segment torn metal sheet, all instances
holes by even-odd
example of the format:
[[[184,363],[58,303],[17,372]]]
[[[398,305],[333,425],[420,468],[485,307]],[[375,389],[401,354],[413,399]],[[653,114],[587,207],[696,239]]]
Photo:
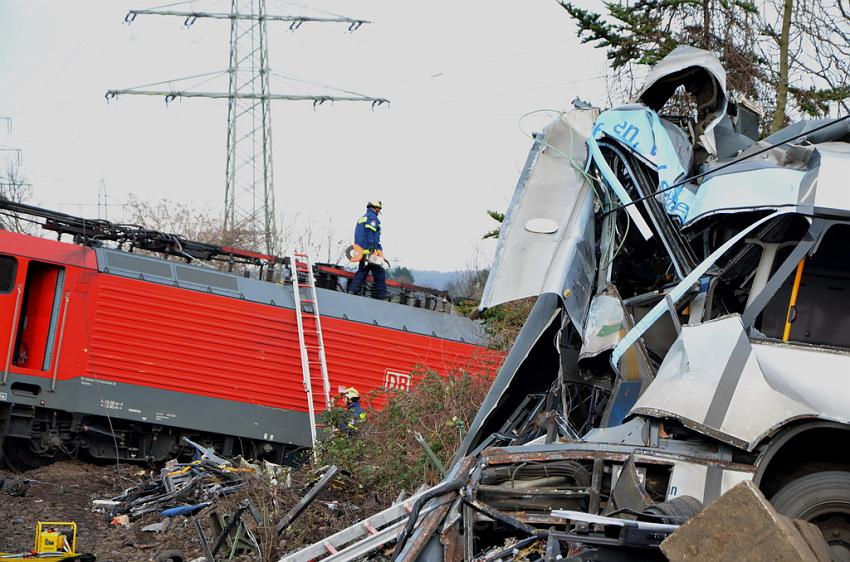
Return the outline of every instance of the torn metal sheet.
[[[743,102],[738,103],[738,114],[734,125],[731,117],[727,115],[713,128],[717,147],[717,158],[722,159],[733,158],[751,147],[758,139],[758,126],[760,117],[758,113],[746,108]]]
[[[794,142],[801,144],[805,141],[814,144],[836,141],[850,142],[850,121],[836,122],[821,129],[819,128],[830,123],[832,119],[816,119],[812,120],[804,120],[790,125],[777,132],[765,137],[758,145],[782,144],[790,139],[813,130],[818,130]]]
[[[609,501],[604,512],[607,515],[621,509],[625,508],[641,512],[651,505],[653,501],[646,491],[642,478],[635,466],[635,457],[631,456],[620,469],[612,488]]]
[[[687,174],[692,163],[693,151],[682,148],[686,141],[681,138],[682,133],[680,129],[666,127],[656,112],[641,104],[631,104],[614,108],[601,113],[593,128],[593,139],[597,140],[605,136],[626,147],[654,169],[658,175],[658,182],[653,191],[663,190],[683,179]],[[682,199],[682,193],[687,194],[683,185],[671,190],[664,191],[661,195],[666,213],[683,218],[688,215],[688,203]],[[601,156],[592,151],[593,156],[598,166],[602,163]],[[623,203],[627,203],[628,195],[624,196],[617,192]],[[678,142],[674,143],[672,135],[676,135]]]
[[[456,459],[471,453],[488,436],[496,430],[529,392],[529,387],[547,388],[558,374],[559,364],[556,335],[560,329],[563,304],[557,294],[545,293],[538,299],[475,417],[460,447]],[[454,473],[450,471],[449,478]]]
[[[582,437],[583,440],[588,442],[618,444],[626,444],[638,446],[644,446],[657,445],[657,432],[653,433],[652,427],[647,419],[639,417],[634,417],[628,421],[617,426],[593,429]]]
[[[604,157],[595,138],[592,136],[587,139],[588,149],[592,159],[598,168],[607,186],[614,192],[638,230],[646,241],[653,236],[652,231],[640,212],[632,205],[632,199],[613,171]]]
[[[642,342],[638,342],[625,352],[618,364],[618,374],[602,419],[602,427],[610,427],[622,424],[639,397],[655,378],[655,371],[649,359],[645,348]]]
[[[749,163],[742,163],[737,170],[707,178],[689,198],[687,214],[682,219],[687,227],[701,219],[721,213],[733,213],[764,209],[795,208],[800,202],[802,184],[806,171],[776,166],[764,166],[756,167]]]
[[[726,73],[717,56],[712,52],[688,46],[678,46],[649,70],[644,86],[635,98],[656,111],[660,110],[679,86],[684,86],[697,99],[698,113],[697,133],[701,144],[709,154],[717,154],[716,140],[713,129],[724,117],[727,111],[728,97],[726,91]]]
[[[671,290],[668,295],[674,304],[689,291],[717,260],[755,229],[770,220],[774,219],[788,211],[778,211],[760,219],[739,232],[717,249],[705,260],[696,267],[693,271]],[[666,301],[661,301],[652,308],[623,339],[612,352],[611,363],[614,368],[618,370],[619,362],[629,347],[630,347],[663,315],[668,313],[670,307]]]
[[[765,381],[771,389],[807,406],[810,415],[823,419],[847,423],[850,419],[847,405],[850,401],[850,394],[845,383],[847,366],[850,361],[850,354],[844,351],[799,345],[780,345],[776,343],[753,341],[752,347]]]
[[[718,214],[744,212],[759,209],[771,209],[788,208],[807,215],[828,214],[848,214],[850,210],[850,200],[845,188],[847,174],[850,169],[850,144],[842,142],[826,142],[821,144],[806,147],[794,146],[787,149],[776,149],[759,160],[744,160],[708,177],[689,197],[689,210],[684,219],[685,225],[689,227],[701,219]]]
[[[848,178],[850,174],[850,143],[840,142],[827,142],[815,146],[811,166],[816,171],[816,175],[812,172],[808,173],[809,184],[805,186],[805,192],[801,194],[801,203],[811,203],[815,214],[832,214],[836,212],[846,215],[850,210],[850,195],[847,190]]]
[[[574,110],[564,114],[537,136],[506,213],[500,232],[496,254],[480,305],[482,309],[513,300],[549,292],[562,295],[566,290],[570,296],[565,299],[570,316],[576,324],[581,325],[589,297],[595,271],[593,220],[593,188],[586,180],[583,172],[586,162],[585,141],[589,134],[599,110]]]
[[[765,436],[792,419],[815,418],[848,422],[846,405],[850,399],[850,390],[841,382],[848,357],[845,353],[772,343],[753,344],[749,339],[737,314],[693,326],[684,326],[680,338],[675,342],[658,371],[655,382],[641,396],[631,413],[659,417],[673,417],[694,430],[748,450],[753,450]]]
[[[827,214],[848,214],[850,203],[842,182],[850,166],[850,149],[847,142],[850,137],[850,121],[837,122],[828,126],[831,120],[806,120],[791,125],[753,145],[739,154],[733,154],[732,158],[740,161],[729,165],[732,160],[716,160],[706,164],[702,171],[710,173],[698,187],[689,186],[690,195],[685,196],[691,207],[683,223],[690,228],[697,224],[700,219],[719,214],[736,213],[761,209],[796,208],[797,212],[810,215]],[[770,147],[773,149],[754,158],[746,159],[747,155]],[[794,140],[792,144],[785,144],[788,140],[812,130],[809,136]]]
[[[633,325],[631,317],[626,311],[616,289],[613,285],[606,288],[606,292],[598,295],[592,300],[588,315],[579,359],[588,359],[614,349]],[[614,381],[614,386],[603,416],[602,427],[609,427],[621,424],[643,390],[652,382],[655,373],[642,344],[639,342],[627,350],[620,362],[619,374]]]

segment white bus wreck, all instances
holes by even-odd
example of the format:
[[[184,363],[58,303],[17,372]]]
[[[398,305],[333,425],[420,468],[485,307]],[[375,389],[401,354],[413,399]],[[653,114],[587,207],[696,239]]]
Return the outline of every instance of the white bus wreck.
[[[837,560],[850,560],[850,386],[843,380],[850,369],[850,118],[797,123],[761,140],[751,138],[758,115],[727,97],[724,70],[712,53],[680,46],[653,69],[635,102],[604,111],[583,105],[561,115],[536,137],[501,230],[496,260],[481,303],[484,308],[519,298],[539,296],[534,308],[471,427],[446,481],[420,496],[381,545],[396,541],[394,560],[506,560],[536,542],[540,560],[664,560],[648,533],[594,535],[588,526],[603,515],[650,522],[649,528],[680,524],[740,481],[752,480],[780,513],[818,525]],[[682,87],[695,102],[689,115],[667,115],[667,101]]]

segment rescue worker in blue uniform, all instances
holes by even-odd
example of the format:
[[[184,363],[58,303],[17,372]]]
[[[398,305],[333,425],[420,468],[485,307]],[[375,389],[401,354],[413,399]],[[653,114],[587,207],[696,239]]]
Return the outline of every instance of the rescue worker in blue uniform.
[[[385,300],[388,296],[386,284],[386,274],[383,266],[370,260],[374,256],[382,257],[381,232],[381,225],[379,214],[382,208],[382,203],[378,200],[368,201],[366,208],[366,213],[357,220],[354,233],[355,243],[363,249],[363,257],[359,263],[357,271],[348,289],[350,293],[358,294],[370,272],[373,277],[376,297]]]
[[[365,411],[360,402],[360,394],[356,388],[351,387],[344,390],[343,395],[347,410],[350,416],[344,425],[339,428],[349,435],[353,435],[357,431],[360,424],[365,421],[367,416]]]

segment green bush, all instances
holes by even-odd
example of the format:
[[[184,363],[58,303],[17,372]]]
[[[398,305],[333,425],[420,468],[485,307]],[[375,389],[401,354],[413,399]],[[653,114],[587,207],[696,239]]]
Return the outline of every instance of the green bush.
[[[490,338],[489,346],[493,349],[509,351],[527,318],[536,301],[536,297],[531,297],[494,306],[485,311],[481,317],[485,324],[485,328]]]
[[[415,437],[418,432],[443,465],[448,466],[490,385],[490,379],[461,372],[443,378],[431,371],[420,371],[413,376],[417,382],[410,391],[381,389],[371,394],[363,403],[385,402],[381,410],[367,409],[367,419],[352,436],[337,430],[320,444],[317,457],[319,464],[335,464],[349,471],[361,488],[387,504],[403,489],[410,492],[424,484],[432,485],[440,481],[441,475]],[[348,419],[348,412],[343,408],[334,408],[324,413],[323,424],[331,430],[343,426]]]

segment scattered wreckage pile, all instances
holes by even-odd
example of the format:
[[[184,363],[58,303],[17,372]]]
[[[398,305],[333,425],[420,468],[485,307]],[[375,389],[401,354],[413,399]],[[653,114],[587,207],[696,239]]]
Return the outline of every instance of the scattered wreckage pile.
[[[265,461],[247,461],[241,458],[225,459],[211,449],[184,438],[185,442],[196,450],[195,459],[185,463],[170,460],[160,471],[159,477],[130,488],[110,499],[96,499],[92,501],[93,510],[108,514],[113,526],[125,526],[152,514],[158,514],[162,520],[141,527],[144,533],[167,533],[175,520],[191,525],[196,534],[195,541],[203,555],[200,560],[228,560],[247,555],[250,559],[267,560],[277,550],[280,537],[313,502],[342,472],[336,466],[322,467],[319,475],[303,487],[303,496],[278,518],[276,500],[284,503],[284,497],[273,492],[292,488],[291,469]],[[170,550],[157,553],[153,559],[176,562],[186,560],[190,550]]]
[[[394,542],[393,558],[399,560],[661,560],[823,559],[823,541],[802,522],[795,526],[775,513],[813,523],[822,531],[834,559],[850,559],[850,386],[843,380],[850,365],[850,202],[850,118],[799,122],[759,141],[758,114],[747,101],[733,102],[726,93],[725,72],[714,54],[681,46],[653,68],[634,103],[603,111],[580,102],[537,135],[504,221],[482,308],[528,296],[541,295],[475,419],[443,483],[327,539],[281,559],[290,562],[383,556]],[[755,504],[775,531],[800,547],[780,554],[755,540],[719,541],[717,521],[735,522],[751,537],[760,538],[754,524],[729,515]],[[683,115],[668,115],[669,102],[684,88],[693,110]],[[701,544],[689,530],[705,520]]]
[[[245,478],[247,474],[253,475],[257,469],[244,460],[238,465],[217,455],[214,451],[184,438],[187,443],[195,448],[197,459],[189,463],[179,463],[175,460],[169,461],[160,471],[160,477],[149,482],[127,489],[121,494],[108,500],[96,500],[93,504],[97,507],[108,507],[110,514],[114,515],[113,523],[119,524],[148,513],[158,511],[167,517],[178,515],[191,515],[210,505],[214,499],[233,493],[245,485]]]

